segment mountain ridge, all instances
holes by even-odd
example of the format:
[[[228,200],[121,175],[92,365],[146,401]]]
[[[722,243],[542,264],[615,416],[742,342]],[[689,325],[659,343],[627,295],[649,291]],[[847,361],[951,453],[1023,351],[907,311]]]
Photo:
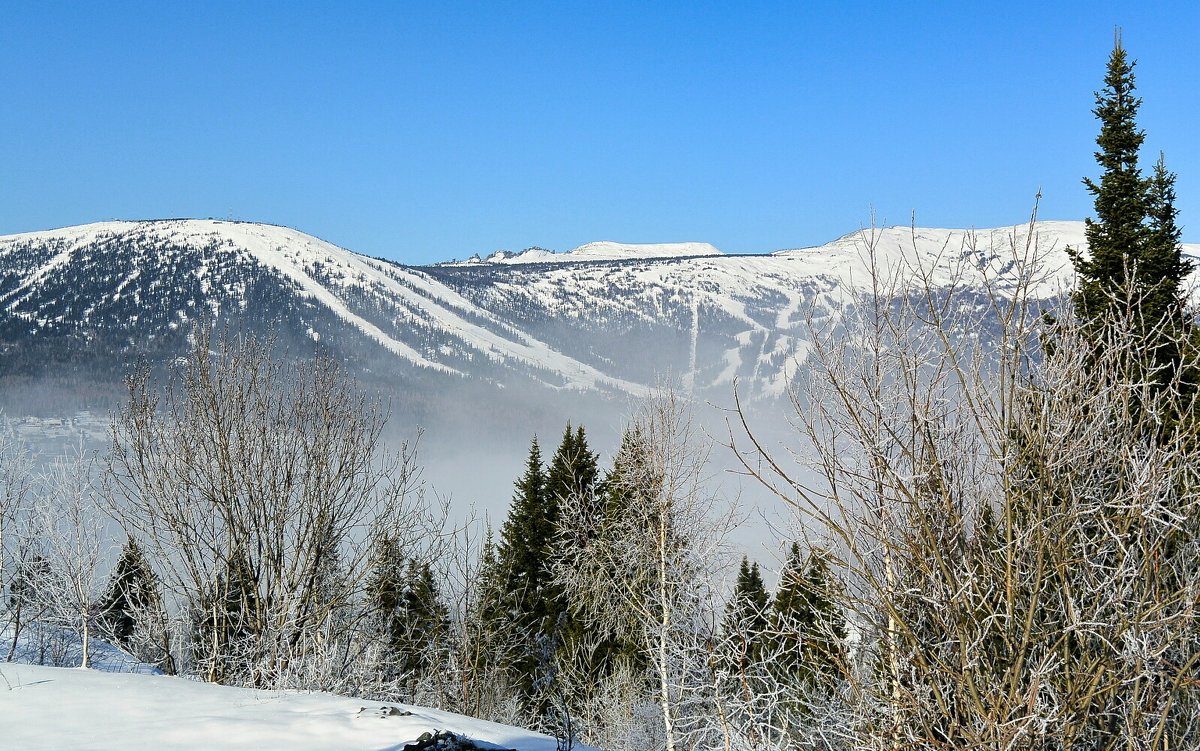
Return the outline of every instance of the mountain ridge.
[[[519,261],[409,266],[363,255],[285,226],[221,220],[173,219],[97,223],[0,237],[0,349],[32,375],[37,357],[86,368],[89,355],[162,360],[185,349],[188,327],[198,320],[232,320],[253,328],[282,332],[292,346],[327,350],[385,379],[476,379],[501,389],[526,382],[554,390],[626,396],[643,394],[669,373],[677,385],[698,392],[727,391],[737,379],[753,397],[773,398],[785,395],[808,351],[807,317],[835,315],[865,289],[873,271],[896,275],[920,267],[934,286],[967,285],[1007,294],[1029,233],[1026,225],[977,230],[895,227],[857,231],[820,246],[755,255],[725,254],[704,243],[653,244],[590,243],[565,254],[547,252]],[[1033,293],[1048,299],[1062,293],[1073,275],[1064,248],[1083,244],[1083,222],[1038,222],[1032,229],[1045,253],[1046,273]],[[21,370],[10,362],[0,367],[0,377]],[[1200,257],[1200,245],[1187,245],[1184,251]]]

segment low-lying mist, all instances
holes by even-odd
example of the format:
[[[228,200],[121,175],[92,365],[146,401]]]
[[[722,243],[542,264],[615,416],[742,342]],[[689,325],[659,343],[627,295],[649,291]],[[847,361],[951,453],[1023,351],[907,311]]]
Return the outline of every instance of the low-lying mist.
[[[383,436],[388,448],[415,447],[422,489],[431,503],[446,503],[452,524],[490,525],[498,533],[514,495],[514,484],[524,470],[532,438],[536,436],[546,457],[555,450],[568,424],[585,428],[590,449],[598,455],[602,473],[608,470],[624,429],[638,407],[638,398],[530,387],[502,388],[492,384],[464,382],[445,389],[415,391],[372,384],[371,389],[390,413]],[[0,432],[25,444],[39,467],[82,450],[104,456],[111,446],[109,427],[113,415],[124,407],[123,384],[99,384],[81,388],[78,382],[53,379],[27,382],[5,393]],[[731,559],[745,554],[761,562],[768,573],[779,568],[788,542],[798,534],[797,521],[786,505],[746,472],[730,446],[730,437],[745,438],[731,392],[724,403],[695,399],[691,411],[709,448],[706,489],[736,510],[737,525],[729,535]],[[785,400],[751,403],[746,418],[758,441],[783,453],[799,450],[802,442],[787,421],[794,408]]]

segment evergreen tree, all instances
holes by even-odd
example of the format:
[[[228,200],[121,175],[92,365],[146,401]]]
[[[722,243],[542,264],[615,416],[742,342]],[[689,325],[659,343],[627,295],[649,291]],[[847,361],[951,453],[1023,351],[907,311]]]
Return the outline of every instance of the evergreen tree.
[[[7,655],[4,659],[13,660],[21,640],[23,629],[45,616],[49,610],[48,588],[55,586],[52,579],[54,575],[50,561],[40,553],[26,549],[21,551],[19,560],[8,586]],[[36,637],[36,657],[30,656],[39,664],[45,664],[47,651],[44,637]]]
[[[479,558],[474,605],[477,619],[485,631],[489,623],[499,622],[504,614],[503,606],[506,578],[501,569],[490,523],[486,525],[485,539]]]
[[[140,546],[130,536],[125,544],[110,578],[106,593],[99,604],[100,624],[112,637],[116,644],[142,660],[157,665],[169,674],[174,673],[174,662],[171,656],[169,631],[158,580]]]
[[[405,562],[397,540],[392,536],[383,533],[374,540],[366,591],[367,603],[373,629],[384,646],[382,665],[382,679],[388,681],[396,679],[401,671],[396,658],[396,645],[402,624],[400,616],[404,596],[405,576]]]
[[[581,468],[574,476],[583,478],[574,491],[578,500],[569,530],[560,535],[560,544],[582,550],[595,546],[609,546],[618,544],[611,535],[627,519],[645,490],[638,481],[642,474],[636,468],[640,460],[640,450],[634,433],[626,432],[609,470],[597,481],[596,458],[588,450],[581,431],[576,431],[565,451],[559,451],[564,456],[573,450]],[[577,671],[598,682],[614,674],[620,664],[625,664],[638,674],[645,669],[644,656],[636,646],[634,635],[641,626],[637,614],[624,608],[619,598],[607,597],[600,600],[586,600],[567,592],[565,600],[570,604],[570,618],[564,622],[565,651],[575,653],[577,661],[582,656],[586,663],[576,665]],[[615,570],[611,575],[613,580],[619,578]],[[593,624],[585,630],[583,623]],[[575,648],[585,643],[586,649]]]
[[[24,556],[18,564],[9,585],[9,604],[15,613],[37,613],[44,609],[46,600],[42,593],[44,587],[51,586],[52,569],[49,560],[39,552]]]
[[[405,627],[401,632],[398,651],[405,669],[414,674],[422,674],[438,669],[441,655],[445,652],[450,625],[449,609],[443,600],[429,561],[408,561],[406,573],[406,583],[400,615]]]
[[[595,538],[602,505],[598,485],[599,472],[597,455],[589,449],[584,428],[579,426],[573,430],[568,422],[559,446],[551,459],[546,476],[546,491],[548,512],[552,519],[554,530],[552,547],[547,550],[546,565],[550,569],[562,555],[560,545],[584,546]],[[608,673],[609,639],[592,634],[586,634],[581,623],[572,612],[571,597],[553,580],[545,593],[542,630],[558,658],[574,657],[577,667],[587,675],[598,677]],[[576,505],[583,513],[573,517],[570,529],[564,529],[562,507],[568,503]],[[572,696],[565,699],[570,705]]]
[[[494,711],[494,701],[499,697],[507,698],[515,693],[509,689],[512,681],[511,656],[517,641],[510,627],[506,590],[507,577],[501,569],[491,525],[487,523],[484,541],[474,576],[469,578],[465,595],[465,609],[459,633],[461,660],[462,703],[457,711],[482,717]]]
[[[596,456],[588,448],[583,427],[573,430],[568,423],[562,442],[552,458],[549,470],[543,470],[540,449],[536,437],[532,442],[525,473],[518,481],[511,509],[501,532],[498,561],[507,581],[506,591],[519,624],[533,633],[551,630],[560,620],[559,616],[567,609],[564,596],[553,584],[552,567],[562,503],[568,497],[593,494],[598,473]]]
[[[203,673],[209,682],[237,684],[250,682],[259,667],[255,639],[262,631],[262,603],[259,597],[257,576],[246,555],[240,550],[236,550],[226,559],[224,572],[218,575],[212,590],[197,605],[193,629],[193,658],[204,668]]]
[[[728,668],[743,676],[751,665],[757,664],[763,659],[770,606],[770,600],[757,563],[750,564],[748,558],[743,556],[731,598],[727,604],[723,624],[724,641],[730,651]]]
[[[1149,316],[1154,320],[1169,320],[1173,326],[1170,333],[1176,333],[1185,320],[1184,281],[1193,269],[1193,263],[1182,255],[1181,230],[1177,223],[1178,211],[1175,206],[1175,174],[1167,170],[1164,156],[1160,153],[1148,185],[1147,213],[1148,231],[1142,262],[1150,282],[1154,283],[1145,305]]]
[[[525,472],[516,483],[516,491],[507,517],[501,531],[497,555],[497,563],[503,584],[505,605],[509,616],[522,627],[529,628],[540,625],[545,609],[541,600],[549,581],[546,562],[554,532],[555,514],[546,490],[546,480],[541,458],[540,448],[536,436],[532,441]]]
[[[844,617],[837,605],[837,592],[824,555],[818,550],[811,550],[806,562],[798,543],[792,543],[773,605],[770,633],[776,642],[773,649],[774,663],[781,676],[795,676],[811,686],[830,683],[844,669],[846,629]]]
[[[546,492],[546,479],[537,437],[532,440],[525,472],[516,483],[516,491],[507,517],[501,531],[496,559],[497,579],[501,585],[497,603],[501,611],[501,618],[494,621],[491,626],[502,631],[508,644],[504,651],[510,662],[509,667],[515,684],[526,700],[533,694],[537,665],[537,641],[549,609],[546,599],[551,582],[548,558],[557,520],[556,508]]]
[[[599,473],[597,456],[588,447],[584,427],[578,426],[573,433],[569,422],[559,447],[552,458],[546,479],[546,491],[555,507],[568,497],[589,495],[595,489]]]
[[[620,544],[613,540],[615,529],[618,537],[627,520],[639,518],[636,510],[646,508],[657,491],[654,485],[661,482],[656,469],[649,466],[644,451],[644,436],[639,426],[635,425],[625,431],[609,471],[605,475],[599,495],[602,503],[600,515],[598,544],[608,546]],[[608,601],[597,605],[606,608],[622,608],[625,612],[613,612],[605,621],[618,624],[610,636],[605,657],[610,661],[621,659],[631,662],[636,670],[648,669],[644,654],[637,646],[640,642],[640,630],[643,626],[639,612],[642,603],[628,602],[623,605]],[[652,584],[652,573],[648,571],[627,570],[610,572],[613,580],[628,579],[632,591],[648,591]],[[653,535],[655,531],[647,526],[646,535]]]
[[[571,616],[569,598],[555,582],[553,571],[560,542],[561,505],[569,499],[594,498],[598,475],[597,457],[588,447],[584,428],[568,425],[547,470],[543,466],[540,447],[535,437],[532,441],[525,472],[516,484],[516,492],[501,533],[496,562],[502,593],[503,622],[495,624],[510,633],[511,670],[531,716],[540,717],[546,708],[544,701],[534,698],[539,678],[552,670],[546,663],[545,654],[558,654],[565,645],[583,636],[580,627]]]
[[[100,604],[100,620],[119,646],[129,648],[140,618],[149,611],[158,608],[160,604],[157,581],[141,549],[132,538],[128,538],[112,573],[106,593]]]
[[[1039,651],[1053,644],[1056,666],[1034,680],[1055,696],[1073,697],[1082,726],[1113,745],[1127,741],[1117,729],[1113,708],[1123,699],[1119,682],[1083,687],[1082,679],[1099,673],[1097,666],[1131,614],[1100,585],[1077,586],[1078,563],[1054,564],[1048,556],[1087,556],[1085,570],[1114,571],[1152,550],[1153,563],[1121,590],[1130,603],[1145,602],[1140,592],[1159,591],[1151,600],[1166,604],[1180,589],[1172,562],[1183,527],[1194,529],[1194,519],[1166,535],[1152,529],[1150,517],[1130,512],[1140,479],[1129,485],[1131,460],[1148,442],[1187,436],[1179,431],[1195,388],[1196,374],[1180,370],[1195,332],[1187,311],[1184,283],[1193,266],[1182,254],[1174,188],[1175,178],[1160,155],[1148,179],[1139,169],[1139,155],[1145,136],[1134,121],[1142,100],[1135,96],[1134,67],[1118,39],[1109,58],[1104,89],[1097,92],[1094,113],[1101,123],[1095,155],[1102,172],[1098,180],[1083,179],[1094,200],[1096,218],[1086,220],[1089,257],[1069,248],[1079,279],[1072,301],[1091,355],[1084,362],[1089,391],[1079,391],[1076,411],[1057,409],[1036,387],[1028,390],[1008,437],[1007,495],[997,513],[981,515],[971,553],[1000,571],[1020,569],[1023,554],[1048,572],[1040,581],[1019,578],[1005,595],[1027,613],[1026,627],[1033,636],[1015,641],[996,623],[980,648],[994,673],[1005,678],[1040,659]],[[1092,401],[1096,393],[1130,393],[1129,403],[1118,403],[1102,421],[1125,448],[1111,453],[1099,438],[1082,464],[1060,461],[1063,442],[1079,440],[1099,402]],[[946,716],[969,717],[973,697],[959,696]],[[1102,613],[1087,630],[1071,628],[1077,613]],[[1041,543],[1048,528],[1054,547]],[[1062,413],[1083,424],[1062,423]],[[1186,498],[1193,490],[1180,486],[1179,497]],[[1149,395],[1138,387],[1146,382],[1154,387]],[[931,644],[940,634],[919,636]]]
[[[1118,38],[1109,60],[1104,89],[1096,93],[1095,113],[1101,124],[1095,156],[1102,171],[1098,182],[1086,177],[1083,182],[1094,197],[1096,219],[1086,219],[1087,258],[1076,249],[1069,250],[1080,281],[1073,298],[1076,311],[1089,325],[1095,346],[1100,346],[1103,329],[1115,314],[1132,313],[1147,340],[1144,367],[1162,383],[1173,377],[1181,356],[1177,343],[1185,325],[1183,284],[1192,267],[1182,254],[1174,204],[1174,175],[1167,171],[1161,156],[1150,179],[1143,178],[1138,162],[1145,133],[1137,127],[1136,116],[1142,100],[1135,96],[1134,62],[1129,60]],[[1127,300],[1137,307],[1132,311],[1112,310]]]
[[[449,610],[443,601],[428,562],[406,559],[395,537],[383,535],[376,539],[368,586],[368,605],[371,610],[377,633],[384,645],[383,680],[401,680],[411,689],[438,667],[449,633]]]

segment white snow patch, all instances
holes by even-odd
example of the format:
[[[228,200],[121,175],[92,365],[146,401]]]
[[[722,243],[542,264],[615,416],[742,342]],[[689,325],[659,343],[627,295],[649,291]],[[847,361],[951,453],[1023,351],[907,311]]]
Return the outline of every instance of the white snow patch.
[[[514,265],[540,263],[577,263],[582,262],[677,258],[699,256],[722,256],[722,252],[711,244],[698,242],[660,243],[622,243],[610,241],[599,241],[584,244],[566,252],[558,253],[540,248],[531,248],[520,252],[498,251],[481,260],[477,255],[464,262],[450,263],[444,265],[470,265],[486,263]]]
[[[431,709],[341,697],[328,694],[231,688],[176,677],[37,666],[9,663],[0,665],[0,723],[6,748],[36,751],[83,748],[99,751],[155,751],[166,748],[184,751],[286,749],[290,751],[398,749],[427,732],[443,729],[474,740],[523,751],[554,751],[555,739],[525,730]]]

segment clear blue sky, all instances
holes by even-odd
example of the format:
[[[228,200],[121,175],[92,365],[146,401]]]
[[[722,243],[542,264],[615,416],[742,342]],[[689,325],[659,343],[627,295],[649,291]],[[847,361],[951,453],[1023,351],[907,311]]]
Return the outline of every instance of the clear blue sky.
[[[1079,178],[1095,174],[1093,91],[1100,87],[1114,25],[1123,26],[1125,45],[1136,58],[1148,163],[1162,149],[1175,172],[1185,239],[1200,242],[1200,2],[737,2],[410,2],[74,2],[5,0],[0,15],[0,235],[114,218],[228,217],[289,225],[360,252],[418,263],[537,245],[562,250],[599,238],[631,242],[706,240],[729,252],[762,252],[824,242],[869,222],[873,207],[880,222],[950,227],[989,227],[1022,221],[1040,187],[1043,218],[1082,219],[1092,208]]]

